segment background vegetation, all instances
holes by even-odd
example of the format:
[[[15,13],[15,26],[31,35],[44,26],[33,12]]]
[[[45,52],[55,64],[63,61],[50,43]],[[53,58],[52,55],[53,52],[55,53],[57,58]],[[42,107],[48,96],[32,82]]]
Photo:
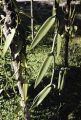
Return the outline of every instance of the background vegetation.
[[[81,92],[80,94],[81,88],[81,83],[80,78],[81,80],[80,72],[81,74],[81,67],[80,69],[81,63],[81,39],[80,35],[77,35],[73,37],[69,44],[69,68],[67,76],[67,85],[65,85],[64,91],[62,96],[60,98],[58,94],[58,93],[59,92],[54,90],[53,88],[49,95],[45,98],[44,102],[37,108],[34,109],[36,110],[30,110],[31,116],[31,120],[48,120],[53,119],[57,120],[60,113],[62,117],[66,119],[65,115],[66,116],[68,116],[67,120],[80,120],[81,118]],[[3,120],[24,120],[24,116],[23,115],[22,110],[19,104],[20,98],[17,86],[17,82],[14,77],[14,74],[12,77],[11,64],[11,58],[9,49],[4,59],[2,53],[4,42],[4,38],[2,34],[2,31],[0,31],[0,43],[1,41],[0,50],[0,112],[0,119]],[[24,75],[24,78],[26,78],[29,80],[30,86],[28,93],[29,101],[28,99],[29,107],[30,107],[34,98],[50,81],[52,69],[52,67],[51,65],[45,76],[43,82],[41,82],[40,86],[38,86],[35,90],[33,86],[36,79],[38,75],[40,68],[41,65],[45,59],[48,53],[50,52],[51,48],[53,35],[50,34],[50,32],[36,48],[30,52],[29,49],[29,48],[31,41],[30,27],[29,25],[27,30],[26,28],[26,34],[27,32],[26,39],[27,41],[28,39],[29,46],[28,44],[26,50],[28,51],[27,58],[27,68],[26,75]],[[54,83],[57,84],[58,77],[59,73],[59,68],[60,70],[61,66],[64,66],[64,43],[62,44],[61,53],[59,59],[55,64],[56,64],[55,71]],[[35,27],[35,32],[37,32],[41,25],[36,24]],[[60,100],[61,101],[62,107],[60,110],[60,111],[58,114]],[[23,69],[24,71],[24,67],[23,65]],[[0,27],[1,29],[1,25]],[[48,102],[49,100],[49,104]]]

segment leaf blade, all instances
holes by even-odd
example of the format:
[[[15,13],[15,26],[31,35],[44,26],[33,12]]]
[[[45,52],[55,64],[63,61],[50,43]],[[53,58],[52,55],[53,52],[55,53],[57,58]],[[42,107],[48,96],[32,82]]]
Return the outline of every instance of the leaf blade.
[[[48,32],[55,22],[55,17],[52,16],[48,18],[39,30],[36,35],[32,43],[31,42],[30,50],[34,48],[42,39]]]
[[[35,82],[35,88],[38,86],[44,76],[47,71],[47,70],[50,65],[53,58],[53,55],[51,54],[49,54],[45,60],[42,66],[37,79]]]
[[[9,34],[6,38],[5,44],[3,50],[3,55],[4,57],[6,53],[14,37],[16,29],[15,28],[11,30],[11,34]]]
[[[50,92],[52,88],[50,85],[51,84],[48,85],[35,97],[32,105],[31,108],[32,109],[38,106],[45,98]]]

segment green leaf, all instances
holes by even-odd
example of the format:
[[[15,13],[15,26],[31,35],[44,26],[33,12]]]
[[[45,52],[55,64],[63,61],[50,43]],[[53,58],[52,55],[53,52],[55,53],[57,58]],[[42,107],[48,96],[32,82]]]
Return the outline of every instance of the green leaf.
[[[33,103],[31,107],[31,109],[32,109],[38,106],[45,98],[50,92],[51,91],[51,87],[50,84],[46,86],[38,95],[34,98]]]
[[[28,85],[29,84],[25,83],[23,84],[23,88],[24,100],[25,102],[27,99],[27,97]]]
[[[45,60],[39,73],[37,80],[35,82],[35,89],[41,81],[45,74],[48,69],[48,68],[50,65],[53,59],[53,55],[54,54],[50,53]]]
[[[14,28],[15,29],[11,29],[11,32],[6,38],[5,44],[3,50],[3,56],[4,56],[8,49],[14,37],[16,29]]]
[[[49,17],[42,26],[37,33],[30,47],[30,49],[33,49],[42,39],[48,32],[53,25],[54,25],[55,21],[55,17],[53,16],[51,17]]]
[[[57,36],[57,57],[59,57],[61,49],[62,42],[62,38],[59,33]]]

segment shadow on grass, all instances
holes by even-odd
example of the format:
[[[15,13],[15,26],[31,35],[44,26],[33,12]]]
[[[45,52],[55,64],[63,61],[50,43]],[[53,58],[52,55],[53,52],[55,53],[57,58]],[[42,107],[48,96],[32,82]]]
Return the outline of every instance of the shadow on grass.
[[[57,120],[81,120],[81,68],[79,67],[70,67],[70,68],[67,73],[65,81],[65,85],[63,90],[60,96],[58,92],[58,91],[54,89],[52,89],[51,93],[45,98],[41,105],[40,104],[38,108],[34,108],[36,109],[32,112],[32,116],[31,119],[38,120],[36,119],[41,120],[52,120],[50,119]],[[35,89],[33,89],[32,85],[29,92],[30,96],[31,94],[30,98],[32,102],[32,98],[34,98],[44,87],[45,86],[50,82],[50,77],[48,78],[44,78],[43,82]],[[54,82],[56,85],[58,81],[58,77],[59,71],[61,69],[56,69],[55,72]]]

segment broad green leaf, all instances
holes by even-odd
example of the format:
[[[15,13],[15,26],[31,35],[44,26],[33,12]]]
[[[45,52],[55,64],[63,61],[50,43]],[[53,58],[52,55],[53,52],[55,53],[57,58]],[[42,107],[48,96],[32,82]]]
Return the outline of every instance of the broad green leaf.
[[[27,99],[27,97],[28,85],[29,84],[25,83],[23,84],[23,88],[24,100],[25,102]]]
[[[59,33],[57,36],[57,57],[59,57],[61,49],[62,42],[62,38]]]
[[[11,29],[11,32],[6,38],[5,44],[3,50],[3,56],[4,56],[8,49],[14,37],[16,29],[14,28],[15,29]]]
[[[41,81],[45,74],[48,69],[48,68],[50,65],[53,59],[53,55],[54,54],[50,53],[45,60],[39,73],[37,80],[35,82],[35,89]]]
[[[55,17],[51,16],[53,17],[49,17],[41,27],[37,33],[30,47],[30,49],[33,49],[42,39],[48,32],[53,25],[54,25],[55,21]]]
[[[51,91],[51,87],[50,84],[46,86],[38,95],[34,98],[33,103],[31,107],[31,109],[32,109],[38,106],[45,98],[50,92]]]

